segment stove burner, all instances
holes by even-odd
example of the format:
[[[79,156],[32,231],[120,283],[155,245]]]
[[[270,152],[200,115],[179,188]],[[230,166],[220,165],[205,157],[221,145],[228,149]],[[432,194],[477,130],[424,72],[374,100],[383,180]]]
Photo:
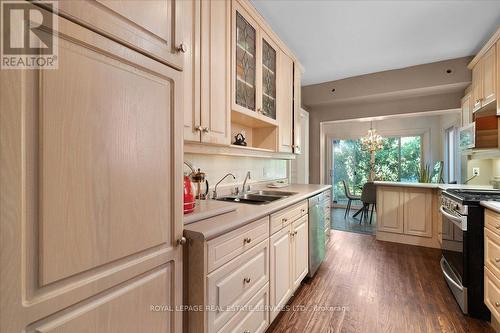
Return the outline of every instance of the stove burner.
[[[500,201],[500,190],[476,190],[454,189],[450,189],[445,191],[462,200],[463,201],[473,202],[486,201],[492,200],[495,201]]]

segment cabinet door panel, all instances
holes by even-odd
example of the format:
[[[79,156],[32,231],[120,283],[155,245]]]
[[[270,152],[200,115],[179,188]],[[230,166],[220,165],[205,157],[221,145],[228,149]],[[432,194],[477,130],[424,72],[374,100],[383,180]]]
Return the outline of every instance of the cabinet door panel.
[[[232,57],[233,61],[232,70],[232,108],[236,110],[249,111],[257,111],[257,91],[256,87],[257,83],[257,57],[260,57],[257,52],[257,38],[258,40],[257,24],[235,0],[233,3],[232,21],[234,25],[232,28]]]
[[[231,1],[225,1],[211,0],[209,1],[201,1],[201,121],[201,126],[207,130],[202,131],[201,138],[202,142],[218,144],[230,144],[230,118],[229,91],[230,79],[229,75],[230,71],[230,19]]]
[[[181,13],[176,11],[180,8],[182,0],[151,0],[146,2],[139,0],[101,0],[97,1],[59,1],[59,11],[75,20],[91,27],[99,32],[112,37],[127,46],[141,51],[177,69],[182,69],[183,54],[176,49],[183,43],[181,39],[182,33],[182,26],[180,21]]]
[[[301,128],[302,124],[301,119],[301,85],[302,69],[296,61],[294,64],[294,73],[293,104],[293,152],[296,154],[302,154],[302,147]]]
[[[401,189],[397,187],[378,187],[377,192],[377,220],[378,230],[382,231],[398,233],[403,233],[403,193]]]
[[[184,55],[184,67],[183,71],[184,93],[183,97],[184,107],[184,140],[199,142],[201,139],[201,133],[200,128],[201,124],[200,89],[200,31],[200,10],[201,2],[196,0],[187,0],[179,2],[182,6],[183,41],[187,45],[187,49]]]
[[[261,80],[261,84],[260,85],[261,89],[259,97],[261,107],[259,112],[262,114],[273,119],[276,119],[277,113],[277,85],[285,83],[282,81],[278,82],[278,58],[280,55],[280,51],[272,39],[263,32],[261,32],[260,47],[261,45],[261,62],[259,67],[260,71],[259,76]],[[289,97],[291,99],[291,93]]]
[[[292,294],[291,278],[292,260],[290,232],[290,226],[274,234],[270,239],[270,304],[271,308],[270,319],[272,321],[279,314],[280,308],[284,306]]]
[[[292,136],[293,114],[293,62],[291,58],[281,51],[279,54],[278,89],[278,95],[277,99],[278,113],[279,137],[279,151],[284,152],[292,152],[292,148],[293,140]]]
[[[484,55],[483,66],[483,95],[482,106],[486,105],[496,100],[496,78],[497,80],[496,71],[496,46],[492,46]]]
[[[432,237],[432,190],[428,189],[421,189],[414,188],[410,189],[406,189],[404,203],[404,233],[406,234],[424,237]]]
[[[171,267],[167,266],[161,270],[103,296],[99,297],[84,305],[78,305],[61,315],[56,315],[40,324],[33,325],[36,333],[88,333],[93,332],[120,333],[124,332],[133,333],[143,333],[147,327],[147,332],[169,332],[172,324],[172,311],[160,311],[163,309],[174,308],[170,291],[174,288]],[[151,306],[158,306],[159,311],[152,311]]]
[[[467,95],[463,97],[461,101],[462,117],[462,126],[466,126],[470,124],[472,121],[472,113],[471,100],[471,96],[472,95],[468,94]]]
[[[472,72],[472,91],[471,89],[473,112],[481,108],[481,101],[483,97],[483,85],[482,81],[483,67],[483,59],[480,59],[478,63],[473,67]]]
[[[293,256],[292,254],[293,262],[293,290],[295,290],[299,287],[302,280],[308,273],[308,214],[299,220],[295,221],[292,225],[292,229],[294,234],[293,239]]]
[[[182,168],[182,133],[180,72],[61,17],[58,26],[59,68],[55,70],[0,71],[1,86],[10,88],[0,91],[1,178],[0,197],[0,281],[2,318],[10,318],[0,321],[0,332],[22,332],[26,327],[83,301],[87,302],[140,276],[145,276],[157,267],[168,267],[161,281],[171,294],[158,294],[161,299],[144,296],[144,303],[158,301],[180,305],[182,285],[182,252],[175,242],[182,234],[182,203],[180,199]],[[141,319],[139,313],[134,317],[148,331],[168,326],[173,333],[181,330],[180,312],[151,321],[151,327]],[[97,323],[95,332],[120,331],[121,323],[111,320],[105,330]],[[121,309],[133,309],[134,305],[119,301]],[[108,315],[99,310],[93,318]],[[41,33],[52,33],[42,25]]]

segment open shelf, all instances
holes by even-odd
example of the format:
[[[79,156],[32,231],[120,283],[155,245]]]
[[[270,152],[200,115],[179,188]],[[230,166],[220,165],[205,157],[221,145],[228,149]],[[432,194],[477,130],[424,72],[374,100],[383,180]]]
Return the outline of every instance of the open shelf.
[[[277,127],[278,125],[277,121],[274,119],[258,113],[254,111],[248,111],[243,109],[241,110],[232,110],[231,119],[233,123],[237,123],[245,126],[254,128],[271,127]]]

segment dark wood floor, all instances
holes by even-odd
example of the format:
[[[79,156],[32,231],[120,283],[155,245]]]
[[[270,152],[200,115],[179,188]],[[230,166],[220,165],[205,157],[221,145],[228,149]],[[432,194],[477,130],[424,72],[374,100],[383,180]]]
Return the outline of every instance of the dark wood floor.
[[[289,305],[296,310],[283,311],[267,332],[385,332],[404,333],[423,332],[494,332],[487,323],[464,316],[460,310],[441,275],[439,264],[440,250],[376,241],[374,236],[333,230],[325,260],[314,278],[302,284]]]

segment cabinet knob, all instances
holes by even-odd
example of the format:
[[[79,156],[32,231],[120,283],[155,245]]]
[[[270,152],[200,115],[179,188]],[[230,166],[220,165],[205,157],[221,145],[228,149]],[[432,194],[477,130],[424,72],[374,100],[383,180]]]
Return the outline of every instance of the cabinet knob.
[[[187,47],[184,43],[180,43],[178,47],[177,46],[177,51],[181,53],[186,53],[187,51]]]
[[[187,243],[187,241],[186,237],[182,236],[181,238],[177,240],[177,242],[179,245],[183,245]]]
[[[494,259],[496,263],[499,263],[500,261],[500,257],[499,259],[498,257]]]
[[[294,236],[297,235],[298,232],[296,230],[293,234]]]
[[[252,278],[246,277],[244,279],[244,283],[250,283],[251,279]]]
[[[495,304],[496,307],[500,307],[500,302],[496,301]]]
[[[208,133],[210,131],[208,127],[202,127],[202,132],[204,133]]]
[[[202,127],[198,125],[197,126],[196,125],[194,129],[197,131],[201,131],[200,132],[202,131]]]
[[[248,330],[246,330],[242,333],[252,333]]]
[[[498,224],[494,227],[497,229],[500,229],[500,224]]]
[[[286,218],[282,218],[282,222],[285,222],[283,223],[287,222],[287,219]]]
[[[250,243],[252,239],[250,238],[244,238],[244,243]]]

